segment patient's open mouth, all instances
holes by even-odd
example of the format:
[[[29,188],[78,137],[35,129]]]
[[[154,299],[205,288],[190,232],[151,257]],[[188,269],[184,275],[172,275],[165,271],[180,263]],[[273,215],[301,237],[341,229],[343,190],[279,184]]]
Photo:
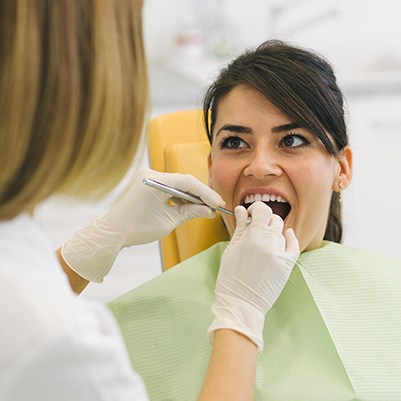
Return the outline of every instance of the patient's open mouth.
[[[273,213],[279,215],[283,220],[287,217],[291,210],[291,207],[287,200],[286,200],[280,196],[276,195],[264,194],[251,194],[247,195],[242,203],[242,205],[246,208],[250,207],[255,201],[262,201],[272,209]]]

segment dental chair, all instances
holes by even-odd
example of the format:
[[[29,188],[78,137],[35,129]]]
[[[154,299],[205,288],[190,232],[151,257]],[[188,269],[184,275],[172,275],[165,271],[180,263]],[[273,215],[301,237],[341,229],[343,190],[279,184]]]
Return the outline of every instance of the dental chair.
[[[148,140],[149,163],[152,169],[163,172],[191,174],[203,182],[207,184],[208,180],[208,171],[207,160],[210,150],[210,145],[207,138],[203,123],[201,110],[190,110],[161,115],[151,120],[147,128]],[[163,270],[167,270],[182,261],[206,249],[217,242],[229,239],[228,233],[219,213],[215,219],[200,218],[191,220],[181,225],[160,242]]]

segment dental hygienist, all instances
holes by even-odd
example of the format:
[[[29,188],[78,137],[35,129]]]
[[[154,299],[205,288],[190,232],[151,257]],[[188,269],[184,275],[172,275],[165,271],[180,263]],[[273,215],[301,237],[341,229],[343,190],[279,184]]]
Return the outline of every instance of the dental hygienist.
[[[109,192],[127,171],[137,150],[145,118],[148,100],[147,77],[142,37],[141,0],[0,0],[0,231],[0,400],[14,401],[147,400],[146,391],[140,377],[134,373],[117,325],[104,305],[80,299],[76,295],[88,280],[101,281],[110,269],[117,254],[124,247],[160,239],[182,222],[195,217],[214,217],[213,207],[225,205],[219,195],[192,177],[139,171],[122,196],[106,215],[68,241],[61,252],[66,275],[53,252],[50,242],[32,218],[35,207],[50,196],[57,194],[83,199],[97,199]],[[237,228],[221,263],[209,333],[212,344],[210,365],[198,400],[250,400],[254,398],[256,357],[264,349],[262,332],[265,315],[285,285],[299,252],[298,243],[292,231],[281,234],[282,220],[260,201],[247,210],[241,206],[236,209]],[[172,207],[165,204],[167,196],[143,185],[142,180],[145,175],[199,196],[208,206],[185,204]]]

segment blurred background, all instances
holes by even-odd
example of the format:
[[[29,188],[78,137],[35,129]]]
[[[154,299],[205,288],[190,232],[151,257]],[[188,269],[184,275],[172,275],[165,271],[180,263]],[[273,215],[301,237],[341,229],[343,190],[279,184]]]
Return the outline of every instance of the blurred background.
[[[168,112],[200,107],[204,89],[223,65],[246,48],[255,46],[267,39],[275,38],[293,42],[318,51],[332,62],[347,102],[347,118],[351,143],[355,153],[353,182],[343,195],[345,236],[345,244],[401,258],[401,215],[397,206],[401,193],[400,184],[401,162],[401,47],[399,43],[401,28],[399,21],[401,3],[395,0],[225,0],[145,0],[144,16],[146,45],[148,57],[151,86],[151,117]],[[107,301],[162,273],[158,243],[122,250],[112,271],[103,284],[90,284],[82,296]],[[108,198],[97,204],[74,203],[63,199],[53,199],[43,204],[36,212],[36,217],[53,241],[55,249],[76,231],[107,211],[110,204],[124,186],[128,176]],[[145,149],[142,159],[137,160],[136,166],[148,166],[147,154]]]

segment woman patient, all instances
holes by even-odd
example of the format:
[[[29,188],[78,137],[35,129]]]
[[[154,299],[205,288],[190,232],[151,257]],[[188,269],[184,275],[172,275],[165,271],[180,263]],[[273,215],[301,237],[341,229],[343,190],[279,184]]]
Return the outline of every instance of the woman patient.
[[[229,210],[238,205],[250,206],[254,201],[263,201],[284,220],[284,229],[293,228],[298,239],[302,253],[281,295],[266,316],[264,331],[265,350],[258,360],[256,400],[336,401],[360,399],[380,401],[401,400],[401,262],[341,245],[341,192],[349,185],[352,174],[352,152],[349,146],[344,116],[343,98],[331,66],[322,57],[310,51],[276,41],[269,41],[240,56],[225,68],[206,93],[204,107],[206,129],[211,145],[209,160],[209,185],[225,199]],[[112,302],[110,306],[119,322],[135,368],[143,377],[152,400],[191,400],[201,387],[210,352],[210,345],[204,333],[213,318],[210,311],[220,257],[228,243],[217,244]],[[223,218],[230,235],[235,231],[235,218],[224,214]],[[243,258],[252,258],[245,250]]]

